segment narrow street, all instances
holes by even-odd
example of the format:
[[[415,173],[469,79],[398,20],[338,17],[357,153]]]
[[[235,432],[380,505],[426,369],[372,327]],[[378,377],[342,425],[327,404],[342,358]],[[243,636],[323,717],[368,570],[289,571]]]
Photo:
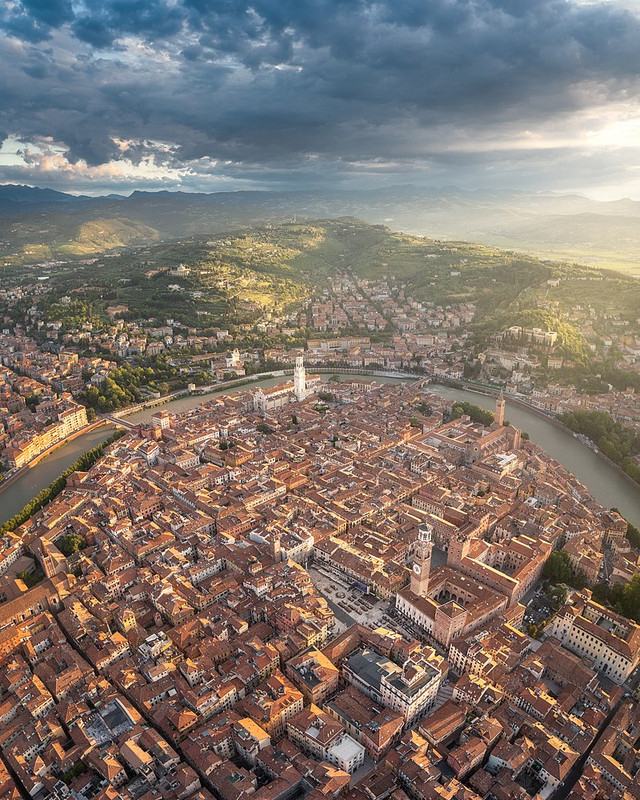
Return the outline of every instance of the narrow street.
[[[605,721],[598,732],[592,743],[585,753],[578,759],[572,769],[570,770],[566,779],[550,797],[549,800],[566,800],[583,772],[585,764],[594,748],[620,707],[628,698],[622,697],[607,716]]]

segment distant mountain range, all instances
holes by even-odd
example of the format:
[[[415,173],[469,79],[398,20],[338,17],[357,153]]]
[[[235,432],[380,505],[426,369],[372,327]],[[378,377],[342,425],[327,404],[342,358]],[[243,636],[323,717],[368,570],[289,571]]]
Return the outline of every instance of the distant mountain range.
[[[79,197],[50,189],[20,185],[9,184],[0,186],[0,203],[3,210],[10,210],[13,204],[24,204],[29,205],[38,203],[61,202],[72,202],[84,199],[83,197]]]
[[[640,202],[627,199],[604,203],[577,195],[530,194],[515,192],[495,193],[462,190],[454,187],[433,190],[412,186],[392,186],[377,190],[339,191],[251,191],[210,193],[156,192],[135,191],[128,197],[112,195],[97,197],[77,196],[39,187],[0,185],[0,264],[30,261],[61,255],[79,255],[160,240],[213,233],[268,221],[279,222],[294,218],[326,218],[353,216],[392,228],[434,238],[473,241],[547,257],[617,268],[640,274]]]

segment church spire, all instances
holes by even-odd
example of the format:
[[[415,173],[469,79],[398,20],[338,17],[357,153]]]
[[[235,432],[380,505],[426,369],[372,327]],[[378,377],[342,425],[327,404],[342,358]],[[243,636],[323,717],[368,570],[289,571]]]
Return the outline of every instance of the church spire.
[[[294,392],[296,400],[301,401],[305,399],[307,393],[306,388],[306,371],[304,365],[304,361],[302,356],[298,356],[296,359],[294,373]]]

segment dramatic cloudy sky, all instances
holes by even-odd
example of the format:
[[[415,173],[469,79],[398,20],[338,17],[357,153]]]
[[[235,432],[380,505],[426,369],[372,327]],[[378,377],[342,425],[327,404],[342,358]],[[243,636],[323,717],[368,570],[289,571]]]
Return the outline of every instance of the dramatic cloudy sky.
[[[362,187],[399,183],[474,188],[579,191],[598,197],[640,196],[640,0],[239,0],[0,0],[0,182],[30,183],[69,191],[96,193],[158,188],[210,191],[249,188]]]

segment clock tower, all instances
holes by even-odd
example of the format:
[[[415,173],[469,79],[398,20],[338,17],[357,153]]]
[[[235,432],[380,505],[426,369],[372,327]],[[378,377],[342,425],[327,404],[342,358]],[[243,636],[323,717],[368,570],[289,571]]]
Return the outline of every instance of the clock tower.
[[[418,538],[416,544],[411,582],[411,591],[418,596],[425,597],[428,589],[432,550],[433,545],[432,538],[432,526],[426,524],[419,526]]]

